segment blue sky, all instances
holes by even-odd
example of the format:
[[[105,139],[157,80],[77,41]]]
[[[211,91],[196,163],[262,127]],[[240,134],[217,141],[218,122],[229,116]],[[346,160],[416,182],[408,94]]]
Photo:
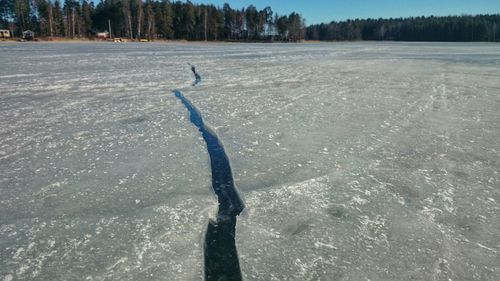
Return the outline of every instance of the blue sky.
[[[295,11],[303,15],[309,24],[342,20],[360,18],[380,18],[418,16],[425,16],[434,15],[438,16],[445,15],[500,13],[500,0],[341,0],[310,0],[306,1],[290,0],[271,1],[255,0],[237,0],[233,1],[209,0],[192,0],[193,3],[209,3],[221,6],[226,2],[230,4],[232,8],[242,8],[252,4],[261,9],[267,6],[271,6],[275,12],[285,14]]]

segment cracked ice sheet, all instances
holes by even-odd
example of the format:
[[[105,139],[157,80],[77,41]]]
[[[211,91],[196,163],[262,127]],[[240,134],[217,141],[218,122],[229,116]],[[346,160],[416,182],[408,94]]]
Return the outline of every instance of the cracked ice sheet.
[[[186,110],[171,94],[172,88],[190,84],[189,72],[177,70],[183,68],[194,53],[184,46],[151,44],[146,47],[139,44],[0,44],[0,89],[0,136],[0,280],[200,280],[202,273],[202,235],[210,214],[216,210],[216,201],[211,193],[209,164],[204,142],[189,120]]]
[[[243,274],[249,280],[440,280],[496,280],[500,278],[500,186],[499,182],[500,118],[498,107],[500,100],[500,48],[495,44],[344,43],[340,44],[286,45],[228,45],[218,57],[212,55],[196,64],[203,79],[201,87],[187,91],[187,95],[199,108],[208,124],[215,128],[225,147],[231,162],[236,184],[247,200],[246,213],[238,219],[237,242]]]

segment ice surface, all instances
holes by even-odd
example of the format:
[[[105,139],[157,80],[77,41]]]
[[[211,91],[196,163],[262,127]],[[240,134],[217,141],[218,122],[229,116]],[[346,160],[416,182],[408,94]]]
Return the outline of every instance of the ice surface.
[[[145,48],[139,45],[73,44],[7,44],[1,46],[0,95],[1,124],[0,165],[0,223],[0,280],[8,276],[28,280],[196,280],[202,277],[202,238],[209,216],[216,211],[216,200],[212,194],[208,156],[205,145],[198,132],[190,123],[184,107],[172,95],[171,88],[190,84],[190,74],[177,69],[185,66],[181,48],[160,46]]]
[[[0,93],[0,278],[35,280],[200,280],[202,273],[202,233],[217,204],[210,190],[210,169],[205,145],[180,102],[169,91],[178,89],[198,107],[206,123],[215,129],[231,161],[235,182],[246,202],[246,211],[238,218],[236,239],[243,276],[248,280],[500,280],[500,110],[500,45],[494,44],[392,43],[336,43],[322,44],[0,44]],[[203,79],[200,85],[191,88],[193,78],[188,63],[193,63]]]
[[[500,186],[499,182],[500,160],[500,46],[496,44],[435,44],[357,43],[349,44],[276,45],[246,47],[246,53],[230,53],[197,66],[203,77],[203,85],[187,94],[204,114],[205,121],[215,127],[231,159],[236,183],[246,198],[246,213],[238,221],[236,237],[243,274],[249,280],[500,280]]]

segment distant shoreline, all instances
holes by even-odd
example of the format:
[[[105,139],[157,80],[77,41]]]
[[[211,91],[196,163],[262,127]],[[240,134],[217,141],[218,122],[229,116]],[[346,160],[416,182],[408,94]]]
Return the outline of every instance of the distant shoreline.
[[[199,41],[177,40],[155,40],[146,42],[134,41],[128,41],[116,42],[103,40],[83,39],[61,39],[55,40],[39,39],[35,41],[19,41],[15,39],[5,39],[0,41],[0,43],[6,43],[13,44],[15,43],[22,44],[26,43],[31,44],[53,44],[51,43],[57,44],[61,43],[68,44],[77,44],[79,43],[84,44],[88,43],[111,44],[125,44],[129,43],[145,44],[149,44],[153,43],[158,44],[208,44],[212,45],[225,44],[283,44],[298,45],[302,44],[345,43],[375,43],[373,42],[382,43],[384,42],[389,43],[486,43],[499,44],[500,42],[482,41],[409,41],[387,40],[303,40],[299,42],[268,41]]]
[[[160,39],[148,41],[142,41],[132,40],[125,38],[121,38],[122,41],[102,40],[97,40],[80,38],[76,39],[58,38],[54,40],[43,38],[37,38],[37,40],[25,40],[21,41],[17,39],[12,39],[0,40],[0,42],[7,43],[5,42],[12,43],[113,43],[117,44],[124,43],[140,43],[144,44],[151,43],[158,43],[167,44],[171,43],[180,44],[233,44],[250,43],[273,44],[289,44],[312,43],[320,43],[320,41],[314,40],[309,41],[305,40],[298,42],[276,41],[260,41],[256,40],[240,41],[231,40],[209,41],[199,41],[177,40],[164,40]]]

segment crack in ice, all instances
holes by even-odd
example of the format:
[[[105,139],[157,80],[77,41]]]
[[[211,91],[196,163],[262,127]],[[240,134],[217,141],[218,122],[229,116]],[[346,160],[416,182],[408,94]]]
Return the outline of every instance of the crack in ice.
[[[190,114],[190,120],[198,129],[201,133],[206,144],[210,159],[212,176],[212,187],[218,199],[218,213],[215,221],[211,220],[208,225],[205,237],[204,253],[205,267],[205,280],[209,281],[214,280],[242,280],[238,257],[235,242],[235,235],[236,217],[241,213],[244,208],[244,204],[239,195],[236,189],[232,175],[230,163],[223,146],[215,132],[208,126],[204,124],[200,111],[178,90],[174,90],[173,93],[183,104]],[[194,81],[193,86],[197,85],[202,79],[197,73],[194,66],[190,65],[196,80]]]

